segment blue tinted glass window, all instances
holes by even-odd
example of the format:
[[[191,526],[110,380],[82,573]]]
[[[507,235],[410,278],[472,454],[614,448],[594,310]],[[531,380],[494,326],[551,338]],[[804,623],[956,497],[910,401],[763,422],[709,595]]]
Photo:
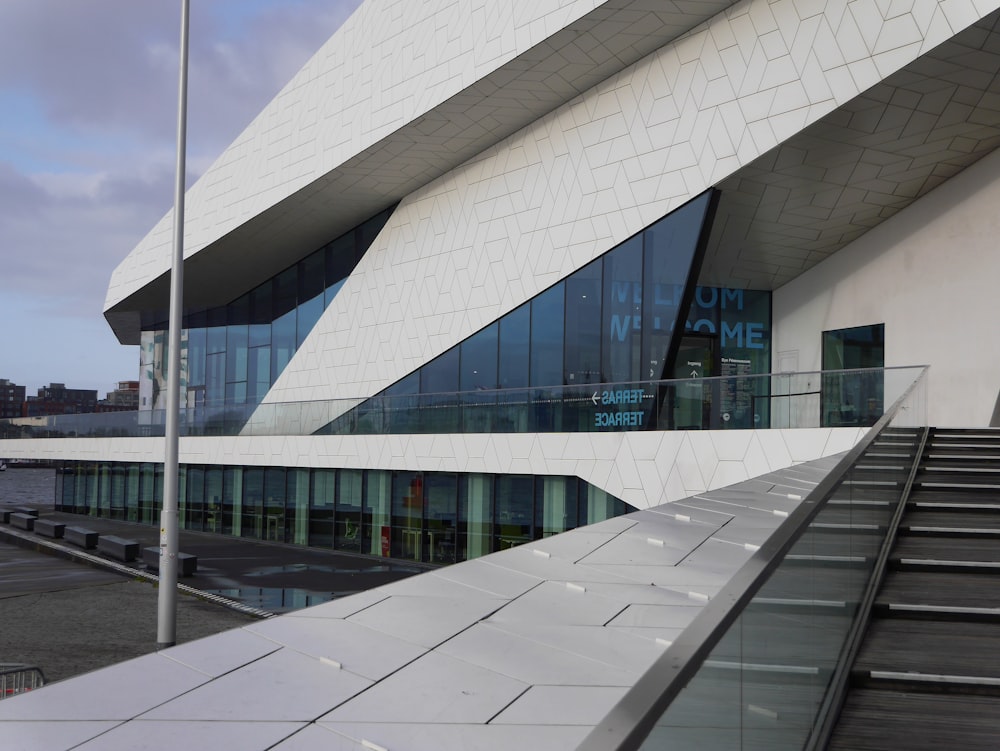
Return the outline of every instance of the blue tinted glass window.
[[[188,329],[188,388],[204,387],[205,383],[206,332],[205,328]]]
[[[461,345],[461,369],[459,389],[464,392],[471,391],[496,389],[498,377],[497,367],[498,339],[499,325],[495,323],[471,337]]]
[[[564,296],[565,284],[559,283],[534,299],[531,303],[531,345],[529,382],[533,386],[554,386],[563,384],[563,358]]]
[[[460,378],[459,389],[462,393],[462,430],[469,432],[487,432],[492,429],[497,398],[498,368],[497,358],[499,339],[499,325],[495,323],[471,337],[462,344],[460,350]]]
[[[220,406],[224,403],[225,393],[225,352],[210,354],[206,357],[206,382],[205,386],[206,396],[206,403],[211,406]]]
[[[675,323],[680,311],[684,289],[687,284],[711,195],[705,193],[651,226],[643,232],[645,263],[642,318],[643,322],[643,378],[658,378],[662,377]]]
[[[601,382],[601,351],[602,261],[599,259],[568,277],[566,283],[565,367],[566,371],[566,383],[571,385]]]
[[[499,387],[505,389],[528,387],[528,380],[530,344],[530,304],[524,304],[502,318],[499,323]]]
[[[457,391],[459,384],[459,349],[456,347],[446,352],[420,369],[420,393],[426,394],[449,393]]]
[[[211,326],[206,329],[206,348],[208,354],[224,353],[226,348],[227,330],[226,326],[221,325],[219,326]]]
[[[250,349],[248,356],[248,400],[257,403],[263,399],[271,385],[270,372],[270,347],[264,346]]]
[[[272,294],[272,284],[268,283],[257,287],[251,294],[249,337],[249,346],[254,347],[270,344],[273,305]]]
[[[248,326],[244,324],[227,326],[227,341],[226,345],[227,367],[226,380],[231,383],[247,381],[247,356]]]
[[[642,372],[640,365],[641,348],[642,300],[642,238],[638,235],[604,256],[604,296],[602,336],[604,341],[604,360],[602,369],[605,383],[624,382],[637,380]]]

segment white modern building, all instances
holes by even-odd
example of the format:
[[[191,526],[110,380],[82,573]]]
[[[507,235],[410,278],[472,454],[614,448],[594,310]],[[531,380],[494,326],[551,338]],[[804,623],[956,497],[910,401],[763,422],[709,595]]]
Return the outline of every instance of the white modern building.
[[[927,365],[924,424],[981,427],[1000,424],[1000,353],[988,334],[999,317],[1000,155],[1000,3],[983,1],[646,0],[367,0],[188,191],[185,230],[185,324],[181,384],[166,384],[166,326],[173,217],[166,215],[113,273],[104,314],[121,343],[142,345],[139,424],[103,422],[99,432],[50,422],[44,441],[11,428],[0,454],[65,462],[56,505],[83,512],[157,523],[164,443],[158,436],[167,388],[179,388],[185,411],[180,449],[183,527],[441,564],[462,561],[839,453],[851,447]]]

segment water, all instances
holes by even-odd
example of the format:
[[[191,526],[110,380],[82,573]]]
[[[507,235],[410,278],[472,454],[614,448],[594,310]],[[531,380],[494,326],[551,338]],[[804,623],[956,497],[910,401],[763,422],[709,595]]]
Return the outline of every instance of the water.
[[[55,497],[55,470],[51,468],[8,468],[8,470],[0,473],[0,504],[11,505],[36,504],[45,504],[54,505]]]

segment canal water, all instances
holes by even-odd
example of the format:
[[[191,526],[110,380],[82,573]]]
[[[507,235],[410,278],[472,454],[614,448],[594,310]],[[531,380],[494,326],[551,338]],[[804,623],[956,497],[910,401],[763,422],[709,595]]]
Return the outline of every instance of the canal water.
[[[55,469],[49,468],[10,468],[0,473],[0,504],[9,505],[35,504],[39,503],[54,504],[55,494]]]

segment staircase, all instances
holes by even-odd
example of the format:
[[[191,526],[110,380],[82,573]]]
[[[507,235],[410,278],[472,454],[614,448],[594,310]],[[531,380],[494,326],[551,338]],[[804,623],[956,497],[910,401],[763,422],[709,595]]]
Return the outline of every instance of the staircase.
[[[832,751],[963,749],[967,751],[1000,749],[1000,430],[931,429],[866,633],[851,675],[851,686],[828,748]]]

